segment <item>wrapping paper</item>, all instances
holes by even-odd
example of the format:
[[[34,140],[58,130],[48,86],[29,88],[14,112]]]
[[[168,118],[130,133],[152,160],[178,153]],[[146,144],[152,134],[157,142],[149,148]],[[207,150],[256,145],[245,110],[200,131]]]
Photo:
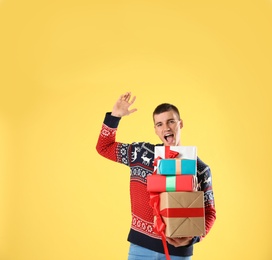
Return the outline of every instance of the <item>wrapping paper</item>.
[[[198,191],[194,192],[166,192],[160,193],[160,214],[166,226],[165,231],[166,237],[180,237],[201,236],[205,236],[205,225],[204,202],[204,195],[203,191]]]
[[[158,162],[162,159],[182,159],[193,160],[197,161],[197,150],[196,146],[155,146],[154,157],[155,155],[154,164],[153,162],[154,168],[154,173],[157,174],[158,166]]]
[[[196,176],[192,175],[179,175],[175,176],[155,175],[151,175],[147,176],[147,191],[152,192],[163,192],[168,191],[166,192],[183,191],[196,191],[197,189],[197,180]]]
[[[185,159],[189,159],[196,160],[197,158],[197,147],[195,146],[155,146],[155,158],[159,157],[163,159],[168,158]]]
[[[197,167],[197,162],[196,160],[188,159],[160,159],[162,160],[158,160],[157,167],[157,174],[167,175],[171,175],[188,174],[196,175]]]

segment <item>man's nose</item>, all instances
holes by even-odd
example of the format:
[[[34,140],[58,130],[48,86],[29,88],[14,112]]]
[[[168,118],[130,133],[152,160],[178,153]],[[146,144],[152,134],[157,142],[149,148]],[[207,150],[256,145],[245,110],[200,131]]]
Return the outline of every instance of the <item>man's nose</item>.
[[[165,124],[164,127],[164,131],[166,131],[170,130],[170,128],[168,124]]]

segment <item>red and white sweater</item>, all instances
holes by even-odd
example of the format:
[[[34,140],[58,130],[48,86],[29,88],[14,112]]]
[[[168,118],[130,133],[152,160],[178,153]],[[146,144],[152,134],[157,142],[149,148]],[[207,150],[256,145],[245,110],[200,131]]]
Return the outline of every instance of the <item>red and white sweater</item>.
[[[96,147],[99,154],[106,158],[130,167],[130,194],[132,219],[130,231],[128,237],[128,241],[130,242],[157,252],[164,253],[164,249],[160,236],[153,231],[153,210],[149,203],[149,192],[147,192],[146,179],[147,176],[153,174],[154,148],[156,145],[144,142],[122,143],[116,141],[116,132],[121,118],[115,117],[108,113],[106,114],[98,140]],[[210,168],[197,157],[197,176],[200,190],[204,191],[205,214],[206,236],[213,225],[216,218],[216,213],[212,185],[212,179]],[[193,254],[193,244],[200,241],[203,237],[194,237],[190,245],[179,247],[168,245],[169,255],[185,256],[189,256]]]

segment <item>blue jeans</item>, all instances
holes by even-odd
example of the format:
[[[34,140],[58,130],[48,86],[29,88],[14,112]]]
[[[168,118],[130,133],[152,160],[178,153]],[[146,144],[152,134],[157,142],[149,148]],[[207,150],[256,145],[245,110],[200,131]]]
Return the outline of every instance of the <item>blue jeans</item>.
[[[165,255],[148,249],[142,247],[131,243],[130,246],[129,251],[128,260],[164,260],[166,259]],[[183,256],[170,256],[171,258],[171,260],[191,260],[191,256],[181,257]]]

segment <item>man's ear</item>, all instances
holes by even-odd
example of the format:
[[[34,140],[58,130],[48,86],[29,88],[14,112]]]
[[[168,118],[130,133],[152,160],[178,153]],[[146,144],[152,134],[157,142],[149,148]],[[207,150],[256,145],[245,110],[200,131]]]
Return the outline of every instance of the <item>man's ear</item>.
[[[184,128],[183,127],[183,121],[184,120],[180,119],[180,129]]]

